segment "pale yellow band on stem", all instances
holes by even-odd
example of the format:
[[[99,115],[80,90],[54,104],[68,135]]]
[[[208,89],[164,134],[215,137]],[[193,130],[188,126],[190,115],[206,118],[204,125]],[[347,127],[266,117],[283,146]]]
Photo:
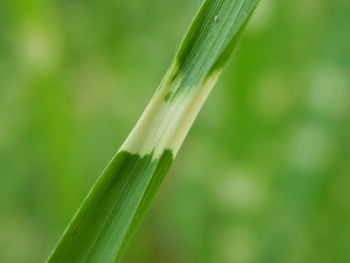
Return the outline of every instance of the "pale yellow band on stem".
[[[181,93],[170,100],[165,100],[165,97],[169,92],[174,90],[176,83],[170,83],[177,70],[177,66],[175,64],[168,72],[161,85],[153,97],[130,134],[120,149],[120,152],[124,150],[132,153],[136,153],[142,155],[153,153],[153,158],[159,158],[165,149],[169,149],[173,151],[173,156],[175,156],[187,134],[204,102],[215,84],[219,76],[221,71],[214,72],[209,76],[200,84],[196,87],[191,88],[188,92]]]

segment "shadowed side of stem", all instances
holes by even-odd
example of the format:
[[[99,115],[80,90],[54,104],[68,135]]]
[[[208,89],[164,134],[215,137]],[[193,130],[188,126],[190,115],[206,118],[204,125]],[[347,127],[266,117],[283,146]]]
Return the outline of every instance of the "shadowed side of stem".
[[[172,152],[166,149],[159,159],[152,159],[152,154],[141,156],[124,151],[118,153],[109,165],[91,191],[68,227],[60,241],[47,262],[112,262],[121,255],[129,238],[142,218],[159,187],[173,160]]]

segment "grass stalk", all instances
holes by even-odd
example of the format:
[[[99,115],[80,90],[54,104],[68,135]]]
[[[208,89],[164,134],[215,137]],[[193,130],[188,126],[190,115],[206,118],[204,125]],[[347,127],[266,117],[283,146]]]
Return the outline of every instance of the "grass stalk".
[[[105,169],[66,229],[47,262],[51,263],[62,262],[87,262],[98,263],[119,262],[129,240],[142,219],[166,174],[184,139],[204,102],[212,89],[235,46],[257,3],[257,0],[205,0],[201,6],[164,78],[135,127]]]

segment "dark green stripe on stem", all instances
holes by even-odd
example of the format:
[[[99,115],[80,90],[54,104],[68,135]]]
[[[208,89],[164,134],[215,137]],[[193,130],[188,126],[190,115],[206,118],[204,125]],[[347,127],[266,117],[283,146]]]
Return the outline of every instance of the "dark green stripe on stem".
[[[102,263],[113,262],[120,258],[127,242],[147,210],[173,160],[173,155],[171,150],[165,150],[159,159],[152,159],[152,154],[142,156],[124,151],[120,152],[116,155],[98,180],[68,227],[48,261],[49,263],[58,262],[100,262]]]
[[[206,0],[200,11],[193,22],[183,41],[181,46],[175,58],[178,68],[176,75],[173,78],[180,81],[179,86],[175,92],[174,96],[180,93],[187,91],[196,87],[214,71],[222,69],[233,52],[239,38],[254,10],[257,4],[258,0],[246,0],[242,1],[238,0]]]

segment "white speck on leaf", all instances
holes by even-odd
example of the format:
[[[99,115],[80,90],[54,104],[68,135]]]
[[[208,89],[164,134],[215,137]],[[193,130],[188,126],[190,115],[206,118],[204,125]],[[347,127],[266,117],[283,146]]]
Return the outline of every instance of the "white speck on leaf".
[[[217,16],[216,14],[214,17],[214,22],[217,22],[219,18],[218,14]]]

